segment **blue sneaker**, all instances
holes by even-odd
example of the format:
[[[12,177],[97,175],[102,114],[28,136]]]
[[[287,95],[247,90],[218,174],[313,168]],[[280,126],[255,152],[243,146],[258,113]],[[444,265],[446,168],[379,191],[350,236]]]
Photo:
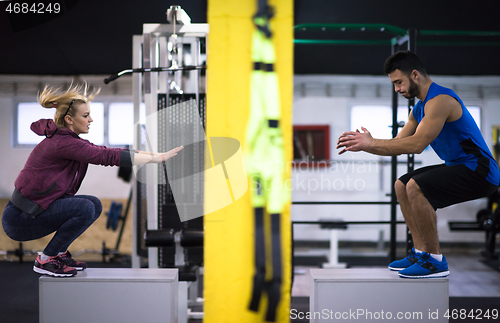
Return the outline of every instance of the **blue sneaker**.
[[[428,253],[423,253],[418,261],[418,262],[407,268],[399,271],[398,276],[405,278],[412,278],[416,279],[423,278],[434,278],[445,277],[449,275],[448,265],[445,257],[444,256],[441,262],[435,259]]]
[[[391,270],[395,271],[399,271],[409,267],[418,261],[420,257],[423,254],[419,253],[416,253],[414,248],[412,248],[411,251],[408,256],[403,259],[394,261],[389,264],[388,268]]]

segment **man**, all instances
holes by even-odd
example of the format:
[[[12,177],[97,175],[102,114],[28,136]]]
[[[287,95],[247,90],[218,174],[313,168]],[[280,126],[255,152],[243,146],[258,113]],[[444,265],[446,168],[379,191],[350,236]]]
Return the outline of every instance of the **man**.
[[[409,119],[396,138],[387,140],[373,139],[367,129],[362,127],[362,132],[357,131],[344,132],[338,139],[337,148],[343,148],[339,153],[362,151],[378,155],[388,156],[404,154],[419,154],[430,144],[439,157],[444,160],[445,164],[424,167],[404,175],[395,182],[395,190],[406,223],[411,233],[414,244],[414,248],[406,258],[392,262],[388,267],[392,270],[398,270],[401,277],[412,278],[446,277],[450,274],[445,257],[441,254],[437,232],[436,209],[466,201],[488,196],[497,191],[500,177],[498,166],[493,157],[472,117],[458,96],[450,89],[439,86],[431,80],[419,58],[410,51],[400,51],[390,56],[385,62],[384,70],[395,87],[395,91],[400,93],[407,99],[416,97],[420,100],[409,114]]]

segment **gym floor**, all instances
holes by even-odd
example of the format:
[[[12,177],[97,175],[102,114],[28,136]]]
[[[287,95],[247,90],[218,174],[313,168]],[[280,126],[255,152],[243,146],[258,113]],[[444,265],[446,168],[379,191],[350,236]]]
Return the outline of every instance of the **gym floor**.
[[[481,261],[480,250],[472,249],[451,250],[442,250],[448,261],[451,274],[449,278],[450,309],[466,309],[483,310],[496,308],[500,312],[500,262],[486,264]],[[39,322],[39,306],[38,281],[39,275],[32,271],[33,262],[28,257],[23,263],[4,261],[0,261],[0,284],[2,291],[0,295],[0,322],[33,323]],[[292,294],[292,308],[298,311],[307,312],[309,308],[309,277],[308,272],[311,266],[296,266]],[[90,262],[88,267],[126,267],[128,264],[94,262]],[[304,323],[308,320],[293,319],[293,323]],[[466,323],[468,319],[455,321],[457,322]],[[189,323],[198,323],[201,321],[191,320]],[[120,310],[118,307],[110,310]]]

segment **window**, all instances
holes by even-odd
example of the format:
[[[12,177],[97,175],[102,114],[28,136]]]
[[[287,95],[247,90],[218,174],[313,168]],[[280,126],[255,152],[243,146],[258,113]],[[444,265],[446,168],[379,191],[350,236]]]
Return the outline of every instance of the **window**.
[[[35,102],[24,102],[18,104],[17,108],[16,123],[15,146],[26,147],[34,146],[44,139],[46,137],[35,134],[30,128],[31,124],[41,119],[53,119],[55,111],[55,109],[46,109],[41,107],[39,103]],[[94,120],[91,125],[90,130],[88,134],[81,134],[81,137],[90,141],[95,144],[100,145],[104,144],[104,104],[100,102],[92,102],[90,106],[92,119]]]
[[[104,145],[112,147],[120,147],[133,144],[133,120],[134,116],[133,103],[129,102],[90,102],[91,116],[93,120],[91,124],[89,133],[79,135],[83,138],[97,145]],[[39,136],[30,130],[31,123],[43,119],[53,119],[55,111],[54,109],[44,109],[36,102],[20,102],[17,107],[14,117],[14,126],[13,145],[16,147],[24,147],[28,148],[33,147],[46,137]],[[144,122],[145,118],[145,104],[141,102],[140,109],[140,122]]]
[[[330,150],[329,129],[329,125],[302,125],[298,126],[294,126],[293,129],[294,165],[305,166],[310,166],[314,165],[318,167],[325,167],[329,165],[330,159]]]
[[[468,110],[478,126],[481,131],[481,111],[479,107],[467,107]]]
[[[118,103],[112,103],[109,105],[108,124],[108,139],[109,145],[129,145],[133,143],[134,123],[134,117],[133,104],[126,102],[122,102]]]
[[[109,104],[108,111],[108,144],[111,146],[118,146],[131,145],[133,144],[134,124],[134,114],[133,103],[129,102],[115,102]],[[145,104],[141,102],[139,110],[139,123],[145,124]]]
[[[31,131],[30,127],[32,123],[40,119],[52,119],[54,115],[55,111],[54,109],[45,109],[41,107],[39,103],[35,102],[24,102],[18,104],[16,125],[17,127],[16,140],[17,138],[17,144],[21,146],[28,145],[34,145],[38,144],[41,140],[45,138],[44,136],[40,136]]]
[[[383,139],[392,139],[392,108],[387,106],[354,106],[351,111],[351,130],[357,130],[361,131],[361,127],[366,128],[374,138]],[[397,117],[398,123],[403,122],[407,123],[408,117],[408,107],[398,107],[398,112]]]

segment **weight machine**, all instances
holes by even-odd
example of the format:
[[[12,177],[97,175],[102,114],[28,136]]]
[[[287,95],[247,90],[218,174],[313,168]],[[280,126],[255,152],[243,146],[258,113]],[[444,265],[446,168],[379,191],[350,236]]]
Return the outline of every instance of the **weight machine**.
[[[190,300],[190,305],[197,300],[197,279],[203,264],[203,239],[195,239],[195,243],[181,243],[188,235],[203,236],[203,173],[204,165],[205,89],[206,47],[209,24],[191,24],[189,16],[180,6],[172,6],[166,13],[168,24],[143,24],[143,35],[133,36],[133,67],[106,78],[106,84],[126,74],[133,74],[134,131],[134,143],[132,149],[150,152],[164,152],[181,145],[185,148],[173,158],[163,163],[134,166],[133,195],[133,233],[132,268],[179,268],[179,303]],[[180,310],[179,322],[187,321],[187,314]],[[188,304],[180,304],[179,309],[186,308]],[[190,318],[196,318],[198,313],[191,313]],[[145,124],[138,121],[145,116]],[[141,110],[141,105],[145,105],[145,111]],[[152,235],[158,239],[149,239]]]
[[[143,36],[133,36],[133,68],[122,71],[104,80],[106,84],[126,74],[133,74],[134,132],[134,142],[133,149],[149,152],[164,152],[181,145],[185,147],[176,158],[162,165],[143,165],[134,169],[136,177],[133,187],[135,241],[137,242],[133,251],[133,267],[140,267],[138,257],[147,257],[149,268],[166,267],[170,264],[165,250],[153,248],[147,250],[143,240],[146,230],[170,230],[179,231],[183,228],[202,229],[203,201],[203,183],[205,127],[205,78],[206,44],[208,32],[208,24],[191,24],[189,16],[180,6],[172,6],[167,12],[167,20],[170,24],[143,24]],[[140,124],[141,103],[145,103],[145,124]]]

